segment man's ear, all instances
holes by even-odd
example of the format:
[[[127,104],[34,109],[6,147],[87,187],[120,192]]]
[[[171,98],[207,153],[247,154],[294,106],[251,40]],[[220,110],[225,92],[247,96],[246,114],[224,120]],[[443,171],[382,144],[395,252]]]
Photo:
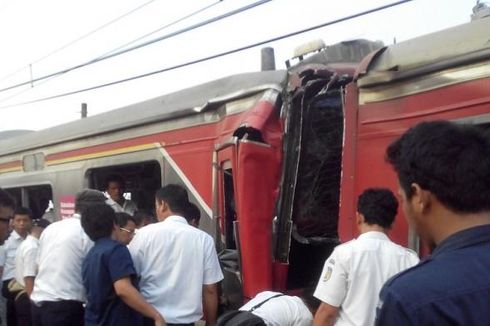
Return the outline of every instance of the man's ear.
[[[431,205],[432,195],[430,191],[425,190],[421,188],[419,184],[415,183],[412,183],[411,186],[412,196],[411,198],[412,206],[415,212],[420,214],[425,213],[430,209]]]
[[[363,224],[365,221],[365,219],[364,215],[358,212],[356,212],[356,224],[359,225]]]
[[[161,200],[157,203],[159,203],[156,208],[157,212],[163,213],[164,212],[168,210],[169,208],[169,207],[166,201],[162,200]]]

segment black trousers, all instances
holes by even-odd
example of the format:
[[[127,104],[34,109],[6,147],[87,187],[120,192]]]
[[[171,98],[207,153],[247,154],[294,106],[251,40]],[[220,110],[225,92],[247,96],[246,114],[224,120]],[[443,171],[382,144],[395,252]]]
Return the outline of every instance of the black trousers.
[[[68,300],[62,301],[45,301],[38,303],[31,302],[32,326],[84,326],[84,309],[81,302]]]
[[[31,303],[28,294],[24,292],[21,294],[16,296],[15,303],[15,308],[17,316],[17,325],[20,326],[30,326],[32,325],[31,314]]]
[[[7,325],[10,326],[17,326],[16,314],[15,307],[15,294],[11,293],[8,289],[8,285],[11,280],[10,278],[9,280],[8,280],[3,281],[1,292],[2,290],[2,294],[6,299],[6,313]]]
[[[144,326],[154,326],[155,324],[153,319],[147,318],[145,316],[144,321]],[[167,322],[167,326],[193,326],[196,324],[194,323],[180,324],[168,323]]]

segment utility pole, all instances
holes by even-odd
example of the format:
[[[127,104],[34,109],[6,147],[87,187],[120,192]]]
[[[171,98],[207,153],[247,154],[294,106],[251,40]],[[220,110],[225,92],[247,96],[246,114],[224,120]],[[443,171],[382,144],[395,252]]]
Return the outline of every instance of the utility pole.
[[[86,103],[82,103],[81,106],[81,117],[82,119],[87,117],[87,105]]]

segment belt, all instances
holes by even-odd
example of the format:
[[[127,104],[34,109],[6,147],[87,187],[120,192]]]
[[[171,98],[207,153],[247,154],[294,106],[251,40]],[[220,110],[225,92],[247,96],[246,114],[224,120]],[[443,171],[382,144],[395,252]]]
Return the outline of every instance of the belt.
[[[45,306],[56,306],[69,304],[76,305],[83,305],[83,302],[78,301],[74,300],[61,300],[57,301],[43,301],[37,302],[31,301],[35,306],[41,308]]]

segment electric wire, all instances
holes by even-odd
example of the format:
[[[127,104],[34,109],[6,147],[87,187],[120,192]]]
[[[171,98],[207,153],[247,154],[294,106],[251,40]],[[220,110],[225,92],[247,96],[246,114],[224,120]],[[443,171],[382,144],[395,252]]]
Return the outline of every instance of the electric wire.
[[[150,0],[146,2],[117,17],[85,34],[48,53],[32,62],[28,65],[22,67],[7,75],[0,78],[0,81],[7,79],[16,74],[22,71],[30,66],[40,62],[57,53],[78,42],[94,34],[107,27],[124,18],[145,7],[150,4],[157,0]]]
[[[106,53],[98,57],[105,56],[136,42],[147,37],[156,33],[164,29],[172,26],[183,21],[204,11],[224,1],[225,0],[218,0],[218,1],[199,9],[184,16],[176,20],[166,24],[151,32],[137,38],[129,42],[117,47]],[[12,99],[33,89],[34,86],[23,90],[7,97],[0,99],[0,104]],[[51,81],[58,77],[62,75],[57,75],[50,78],[37,82],[35,86],[37,87],[49,81]],[[26,67],[24,67],[16,72],[20,71]],[[154,1],[156,0],[151,0],[151,2]],[[39,62],[40,60],[35,61]]]
[[[237,9],[233,10],[226,13],[201,22],[171,33],[162,36],[126,49],[101,57],[96,58],[84,63],[73,66],[47,75],[23,82],[0,89],[0,92],[3,92],[42,80],[67,73],[80,68],[127,53],[176,36],[215,22],[235,15],[272,1],[273,0],[261,0]]]
[[[82,89],[59,94],[28,101],[2,106],[0,106],[0,109],[4,109],[19,106],[36,103],[85,92],[118,84],[143,78],[184,67],[207,61],[246,50],[269,43],[277,41],[294,36],[339,23],[357,18],[380,11],[414,1],[412,0],[401,0],[396,2],[395,2],[368,10],[350,15],[321,24],[265,40],[230,50],[180,64],[169,67],[123,79]]]
[[[121,49],[125,48],[128,46],[148,37],[183,21],[204,11],[209,9],[218,4],[224,1],[225,0],[218,0],[218,1],[199,9],[176,20],[170,23],[164,25],[153,31],[139,37],[135,39],[109,51],[99,56],[99,57],[103,57]]]

